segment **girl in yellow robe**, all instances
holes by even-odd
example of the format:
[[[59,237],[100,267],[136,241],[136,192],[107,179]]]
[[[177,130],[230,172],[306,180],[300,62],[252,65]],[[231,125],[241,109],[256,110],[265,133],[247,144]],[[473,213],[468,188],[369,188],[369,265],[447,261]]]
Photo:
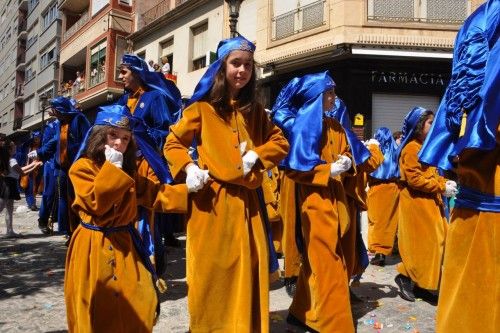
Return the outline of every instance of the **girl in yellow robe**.
[[[297,210],[297,231],[301,232],[299,244],[303,259],[298,278],[296,291],[289,311],[288,322],[317,332],[354,332],[353,320],[350,306],[347,274],[339,239],[347,230],[350,222],[346,203],[346,197],[342,183],[343,174],[348,171],[353,172],[350,152],[345,133],[338,121],[323,114],[332,108],[335,101],[334,82],[326,72],[293,79],[280,93],[273,108],[273,121],[283,129],[290,142],[290,153],[282,163],[286,170],[286,176],[293,180],[296,194],[295,203]]]
[[[400,194],[399,209],[398,243],[402,262],[397,265],[398,274],[395,280],[401,291],[401,297],[409,301],[415,301],[412,281],[422,293],[426,290],[438,290],[447,226],[442,199],[442,195],[451,196],[456,193],[456,183],[439,176],[436,167],[422,165],[418,160],[418,153],[434,119],[433,112],[420,107],[415,107],[405,118],[403,129],[403,139],[399,161],[400,175],[403,186]]]
[[[187,209],[187,189],[184,184],[172,186],[168,185],[159,186],[150,182],[145,175],[136,173],[135,148],[129,125],[130,121],[128,107],[114,106],[100,108],[95,125],[88,135],[82,157],[75,162],[68,173],[75,187],[75,200],[72,207],[82,221],[73,234],[67,253],[65,280],[64,288],[69,332],[152,332],[158,302],[153,280],[154,269],[142,247],[134,223],[137,218],[137,207],[138,203],[163,211],[182,212]]]
[[[269,279],[270,267],[269,254],[275,252],[267,235],[263,212],[266,208],[261,190],[264,172],[273,168],[286,155],[288,144],[279,128],[272,124],[262,106],[254,100],[255,74],[253,57],[254,45],[242,36],[220,41],[218,48],[218,60],[211,65],[197,87],[180,121],[172,127],[163,150],[174,178],[186,177],[186,183],[198,187],[198,192],[191,194],[187,222],[186,259],[187,264],[188,304],[190,319],[190,332],[243,332],[269,332]],[[194,141],[197,145],[198,165],[194,164],[187,151]],[[273,261],[273,270],[277,269],[277,262]]]
[[[384,161],[380,167],[368,176],[368,182],[369,188],[367,196],[368,228],[368,250],[376,256],[369,262],[374,265],[384,266],[386,256],[391,254],[395,241],[397,229],[399,211],[398,209],[400,189],[397,180],[398,161],[397,160],[397,145],[389,128],[381,127],[377,131],[374,137],[379,142],[384,155]]]

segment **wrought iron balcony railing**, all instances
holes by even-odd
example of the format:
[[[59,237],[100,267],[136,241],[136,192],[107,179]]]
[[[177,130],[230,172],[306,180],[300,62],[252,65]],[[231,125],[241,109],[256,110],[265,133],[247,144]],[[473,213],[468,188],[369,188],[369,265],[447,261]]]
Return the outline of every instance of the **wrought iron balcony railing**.
[[[285,38],[304,31],[319,27],[326,24],[325,15],[325,0],[320,0],[310,4],[300,7],[286,13],[276,16],[272,19],[273,23],[273,32],[272,39],[277,40]]]
[[[368,0],[367,5],[368,21],[396,22],[407,23],[411,22],[424,23],[446,24],[461,25],[468,15],[468,0],[398,0],[396,5],[394,0]]]
[[[148,25],[171,10],[170,5],[170,0],[164,0],[142,14],[144,25],[142,26],[146,26]]]

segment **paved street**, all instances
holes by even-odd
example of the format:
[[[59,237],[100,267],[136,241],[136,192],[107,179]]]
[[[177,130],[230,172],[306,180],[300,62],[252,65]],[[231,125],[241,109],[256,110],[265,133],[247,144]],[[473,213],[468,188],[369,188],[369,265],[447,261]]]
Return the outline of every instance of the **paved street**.
[[[5,232],[4,213],[0,214],[0,332],[66,332],[65,308],[63,294],[64,263],[66,247],[62,236],[44,237],[37,228],[37,212],[26,211],[21,208],[14,215],[14,230],[23,234],[21,239],[4,239]],[[365,273],[359,286],[354,286],[353,291],[364,301],[353,306],[353,312],[357,322],[357,332],[404,332],[417,333],[434,332],[435,307],[421,300],[411,303],[402,300],[398,295],[398,291],[393,279],[396,274],[395,265],[400,259],[392,256],[384,268],[370,266]],[[161,298],[161,317],[153,332],[162,332],[183,333],[188,331],[188,323],[185,276],[185,258],[183,249],[169,248],[169,267],[167,277],[169,290]],[[280,281],[271,285],[271,333],[290,332],[302,333],[302,331],[286,324],[287,309],[291,301]],[[16,207],[25,203],[24,199],[16,203]]]

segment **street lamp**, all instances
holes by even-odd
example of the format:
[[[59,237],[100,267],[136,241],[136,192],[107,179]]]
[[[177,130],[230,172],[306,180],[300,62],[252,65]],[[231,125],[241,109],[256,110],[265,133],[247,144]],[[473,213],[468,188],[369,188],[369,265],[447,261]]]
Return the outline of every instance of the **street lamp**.
[[[42,118],[41,131],[41,137],[43,138],[44,127],[45,113],[45,109],[47,108],[48,104],[48,98],[46,94],[47,93],[43,93],[39,95],[40,107],[42,114]]]
[[[236,37],[238,34],[236,29],[236,25],[238,20],[239,15],[239,11],[241,3],[244,0],[224,0],[228,3],[229,7],[229,16],[230,36],[232,38]]]

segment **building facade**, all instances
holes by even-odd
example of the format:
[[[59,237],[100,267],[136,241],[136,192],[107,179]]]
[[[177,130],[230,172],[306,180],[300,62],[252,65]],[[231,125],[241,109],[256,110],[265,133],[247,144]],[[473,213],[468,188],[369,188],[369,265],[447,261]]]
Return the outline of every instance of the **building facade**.
[[[28,1],[11,0],[0,2],[0,107],[0,133],[9,136],[13,134],[15,129],[19,127],[19,123],[18,119],[21,119],[23,114],[23,106],[22,99],[24,75],[26,36],[26,16],[28,8]]]
[[[21,130],[33,130],[40,129],[42,125],[42,120],[47,116],[41,108],[41,96],[45,96],[48,99],[55,97],[58,89],[59,71],[59,66],[58,57],[60,48],[61,24],[57,7],[57,0],[28,0],[27,23],[24,72],[24,88],[22,92],[23,104],[23,114],[19,125]]]
[[[284,85],[295,76],[329,70],[337,85],[336,92],[345,101],[352,119],[356,113],[364,116],[364,134],[369,137],[378,127],[387,126],[393,131],[401,129],[403,118],[410,108],[417,105],[436,110],[450,77],[452,54],[455,36],[464,19],[484,1],[464,0],[401,0],[395,1],[365,0],[258,0],[257,59],[263,67],[263,77],[261,81],[267,105],[272,107],[272,102]]]
[[[123,94],[123,85],[118,78],[119,72],[117,68],[119,64],[121,57],[127,48],[126,36],[133,31],[132,6],[132,0],[59,0],[59,7],[62,19],[62,38],[60,54],[60,79],[59,94],[68,97],[73,97],[78,101],[82,110],[92,119],[95,114],[95,108],[100,105],[114,101]]]

